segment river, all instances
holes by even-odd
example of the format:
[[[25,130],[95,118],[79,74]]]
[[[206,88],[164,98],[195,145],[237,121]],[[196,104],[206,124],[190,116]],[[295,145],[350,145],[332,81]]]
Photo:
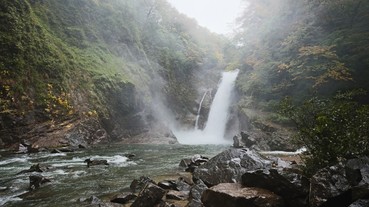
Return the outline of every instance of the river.
[[[225,145],[105,145],[68,153],[57,153],[55,154],[44,152],[33,154],[7,154],[2,150],[0,160],[0,206],[12,207],[15,206],[36,206],[40,207],[45,206],[80,206],[77,201],[82,198],[87,198],[93,195],[101,198],[108,197],[120,192],[127,191],[132,180],[141,176],[148,176],[154,179],[156,178],[177,175],[184,170],[179,168],[180,159],[192,157],[195,153],[210,157],[214,156],[229,147]],[[50,168],[41,174],[52,181],[45,184],[38,189],[32,191],[25,197],[20,195],[28,192],[29,184],[29,175],[36,173],[16,174],[21,171],[29,169],[30,166],[37,163]],[[95,166],[88,168],[84,162],[87,158],[108,160],[109,166]],[[136,154],[134,158],[128,159],[125,154]]]

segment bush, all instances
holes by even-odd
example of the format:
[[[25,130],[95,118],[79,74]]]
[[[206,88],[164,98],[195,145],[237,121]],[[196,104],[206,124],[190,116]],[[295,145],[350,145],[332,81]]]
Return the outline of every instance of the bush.
[[[305,146],[308,150],[308,154],[302,158],[305,162],[305,170],[308,174],[312,174],[319,169],[336,163],[340,160],[369,154],[369,105],[362,105],[352,100],[351,96],[347,94],[341,94],[332,99],[325,99],[313,98],[305,102],[300,106],[293,105],[291,99],[287,98],[281,104],[282,113],[290,118],[294,123],[298,131],[296,135],[296,141]]]

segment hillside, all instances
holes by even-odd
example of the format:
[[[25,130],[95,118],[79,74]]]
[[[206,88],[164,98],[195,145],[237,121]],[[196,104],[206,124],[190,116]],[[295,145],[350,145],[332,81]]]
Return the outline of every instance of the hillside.
[[[60,1],[6,0],[0,6],[0,98],[1,103],[0,114],[0,146],[7,146],[25,139],[39,146],[49,146],[89,144],[132,137],[144,133],[168,134],[166,130],[157,132],[157,128],[161,129],[160,118],[154,113],[159,113],[158,106],[168,107],[180,122],[192,112],[200,95],[198,89],[206,85],[215,85],[218,78],[214,71],[219,71],[224,65],[222,50],[225,40],[198,26],[195,21],[180,14],[164,1],[129,0],[125,1],[114,0],[110,1],[90,0],[72,1],[74,0]],[[204,75],[209,78],[200,81]]]

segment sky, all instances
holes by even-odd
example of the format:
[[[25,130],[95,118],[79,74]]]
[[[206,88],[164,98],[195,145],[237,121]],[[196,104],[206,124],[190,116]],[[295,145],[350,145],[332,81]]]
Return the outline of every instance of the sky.
[[[243,11],[244,5],[243,0],[166,0],[180,12],[188,16],[197,20],[198,24],[207,28],[211,31],[220,34],[226,35],[232,33],[232,26],[237,16]]]

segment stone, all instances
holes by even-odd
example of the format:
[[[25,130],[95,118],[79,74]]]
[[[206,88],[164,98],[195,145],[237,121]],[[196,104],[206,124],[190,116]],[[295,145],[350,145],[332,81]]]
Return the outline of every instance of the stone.
[[[40,164],[34,164],[36,165],[32,165],[29,169],[21,171],[18,173],[17,174],[17,175],[20,174],[32,172],[44,172],[44,169],[41,169]]]
[[[51,182],[50,180],[40,175],[32,175],[30,176],[29,177],[30,184],[29,186],[31,187],[28,187],[32,190],[38,189],[42,184],[49,182]]]
[[[242,188],[241,184],[233,183],[222,183],[205,190],[202,196],[202,203],[207,207],[238,207],[242,206],[249,207],[284,207],[283,199],[279,196],[270,191],[264,189],[256,188]]]
[[[209,186],[213,186],[222,183],[232,183],[241,182],[241,176],[248,171],[262,169],[266,167],[270,167],[272,162],[263,158],[256,152],[245,148],[241,149],[231,148],[217,155],[204,164],[200,166],[194,171],[193,175],[194,179],[201,179],[205,184]]]
[[[185,200],[189,198],[189,191],[181,191],[169,190],[166,195],[166,199],[179,200]]]
[[[198,203],[201,203],[201,197],[204,191],[209,188],[204,184],[205,183],[201,180],[197,180],[193,186],[191,187],[190,192],[190,203],[194,203],[194,205]]]
[[[131,206],[132,207],[150,207],[154,206],[158,204],[162,201],[162,199],[165,194],[165,190],[154,184],[150,183],[139,193],[139,195],[138,196]]]
[[[190,158],[185,158],[181,160],[179,166],[182,167],[187,168],[192,162]]]
[[[275,193],[283,198],[288,206],[299,207],[308,207],[308,200],[310,184],[309,179],[300,174],[288,169],[265,169],[261,170],[246,172],[242,177],[242,184],[247,187],[254,187],[266,189]]]
[[[172,180],[163,180],[165,181],[160,181],[158,184],[158,186],[164,189],[168,189],[172,190],[176,189],[176,181]]]
[[[141,176],[139,179],[135,179],[131,182],[130,187],[130,188],[133,193],[140,192],[146,185],[150,183],[153,184],[157,184],[150,178],[145,176]]]
[[[242,131],[241,134],[241,139],[243,143],[244,143],[246,147],[250,148],[257,143],[256,142],[253,138],[252,139],[248,133]]]
[[[87,163],[87,167],[99,165],[109,165],[107,161],[108,160],[92,160],[89,158],[90,159],[85,159],[87,160],[83,161]]]
[[[347,207],[368,207],[369,205],[369,200],[365,200],[361,199],[359,200],[358,200],[353,203],[349,206]]]
[[[369,197],[369,157],[363,157],[361,158],[352,159],[345,162],[319,170],[311,179],[310,192],[309,200],[311,207],[326,206],[344,207],[348,206],[358,199],[365,199]]]
[[[122,193],[124,194],[120,194],[113,197],[110,201],[111,202],[116,203],[125,204],[134,199],[138,197],[137,196],[131,193]]]

